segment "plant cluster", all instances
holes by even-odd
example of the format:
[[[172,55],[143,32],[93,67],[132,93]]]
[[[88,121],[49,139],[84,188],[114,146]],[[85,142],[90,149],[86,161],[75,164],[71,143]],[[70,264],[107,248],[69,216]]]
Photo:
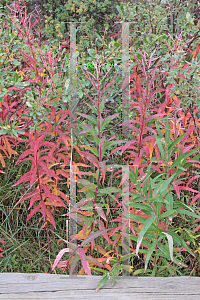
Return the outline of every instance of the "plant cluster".
[[[190,43],[195,40],[196,35],[188,38],[188,23],[195,32],[199,23],[193,20],[191,9],[194,7],[177,1],[184,9],[175,15],[176,22],[158,26],[161,18],[164,24],[168,19],[162,18],[163,6],[158,1],[150,2],[141,15],[144,5],[143,1],[130,5],[123,3],[118,7],[118,22],[134,18],[133,27],[130,31],[130,53],[130,77],[122,81],[120,77],[121,65],[121,58],[118,50],[122,44],[119,31],[111,37],[109,33],[109,25],[105,23],[103,36],[96,32],[94,49],[88,49],[89,56],[78,54],[81,67],[78,71],[77,103],[71,110],[69,90],[70,77],[69,73],[70,53],[69,40],[62,39],[54,45],[44,37],[45,29],[42,25],[41,16],[37,8],[34,12],[35,21],[32,23],[33,13],[28,14],[25,2],[7,5],[9,14],[2,18],[0,33],[1,42],[0,55],[0,177],[4,183],[10,170],[22,169],[9,187],[12,191],[18,189],[16,202],[10,197],[7,202],[22,211],[30,211],[26,217],[26,227],[32,221],[45,230],[44,237],[47,241],[51,270],[56,273],[59,269],[68,274],[73,274],[77,267],[79,274],[97,274],[103,276],[96,289],[101,288],[110,277],[116,282],[119,274],[127,272],[134,276],[141,275],[154,276],[199,275],[199,223],[200,218],[199,207],[200,192],[199,187],[200,128],[199,121],[199,43]],[[77,233],[67,238],[57,231],[61,217],[70,218],[77,224]],[[128,120],[124,120],[121,111],[121,90],[127,83],[130,79],[130,112]],[[72,166],[76,172],[77,197],[75,206],[70,210],[70,177]],[[7,240],[0,239],[0,243],[8,244],[4,224],[7,219],[2,200],[2,222],[1,231]],[[144,34],[142,48],[134,26],[143,26]],[[58,252],[60,242],[68,245]],[[152,15],[153,9],[159,13],[157,18]],[[6,257],[0,253],[2,265]],[[175,37],[181,28],[184,32]],[[180,28],[174,26],[178,19]],[[6,192],[0,191],[2,199]],[[171,29],[172,35],[166,35]],[[108,59],[111,65],[105,64]],[[64,261],[64,255],[69,256]]]

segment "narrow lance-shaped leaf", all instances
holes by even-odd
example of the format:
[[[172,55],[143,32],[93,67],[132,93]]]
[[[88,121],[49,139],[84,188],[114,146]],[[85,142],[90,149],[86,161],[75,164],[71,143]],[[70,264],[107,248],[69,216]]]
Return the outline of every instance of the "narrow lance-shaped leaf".
[[[96,232],[95,232],[90,235],[81,243],[81,247],[85,246],[86,245],[96,238],[100,236],[109,230],[111,229],[103,229],[105,230],[100,230]]]
[[[143,238],[146,232],[156,219],[156,216],[155,216],[148,218],[144,223],[144,224],[141,230],[137,241],[136,254],[138,254],[139,248],[141,244]]]
[[[84,151],[80,151],[80,155],[86,158],[98,168],[99,168],[99,164],[98,160],[95,156],[90,153]]]
[[[109,273],[107,273],[103,275],[102,278],[98,284],[96,290],[97,293],[99,289],[108,281],[109,277]]]
[[[79,258],[78,254],[76,254],[73,259],[70,269],[70,275],[72,275],[74,270],[76,267],[77,263],[79,259]]]
[[[172,262],[173,262],[173,240],[172,236],[165,232],[163,232],[166,236],[168,240],[169,247],[169,251]]]
[[[81,248],[79,248],[78,251],[79,254],[81,259],[82,265],[86,274],[89,275],[91,275],[91,270],[89,266],[89,264],[87,260],[86,256],[83,249]]]
[[[95,204],[95,206],[96,210],[100,217],[102,217],[107,223],[107,220],[102,208],[103,207],[99,207],[98,204]]]
[[[168,154],[170,157],[170,153],[173,148],[178,144],[183,137],[185,137],[186,133],[180,136],[171,143],[168,149]]]
[[[159,238],[155,240],[154,241],[151,245],[151,246],[147,253],[145,263],[145,272],[147,269],[148,263],[155,248],[157,243],[163,238],[163,237],[162,233]]]
[[[52,270],[53,271],[64,254],[64,253],[69,252],[73,252],[73,250],[69,248],[65,248],[61,250],[56,257],[56,258],[53,265]]]

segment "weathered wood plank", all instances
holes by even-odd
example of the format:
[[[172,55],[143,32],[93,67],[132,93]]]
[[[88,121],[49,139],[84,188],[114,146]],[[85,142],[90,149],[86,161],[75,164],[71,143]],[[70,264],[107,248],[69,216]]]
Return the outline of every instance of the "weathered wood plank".
[[[166,278],[140,277],[132,277],[128,276],[118,277],[118,281],[113,287],[110,281],[107,282],[103,288],[96,293],[95,289],[101,277],[97,276],[73,276],[50,274],[42,274],[4,273],[0,273],[0,299],[12,300],[13,299],[92,299],[103,300],[104,298],[109,299],[118,299],[122,300],[129,299],[143,300],[175,299],[173,300],[185,299],[189,300],[200,299],[200,277],[170,277]]]
[[[119,295],[118,294],[113,292],[114,293],[96,293],[91,291],[80,293],[81,292],[68,293],[59,291],[54,293],[48,292],[44,293],[38,292],[37,293],[11,294],[5,297],[0,295],[0,299],[9,300],[30,300],[28,299],[37,300],[63,300],[67,299],[76,300],[102,300],[106,299],[111,300],[170,300],[197,300],[200,298],[196,295],[184,296],[185,295],[171,296],[166,296],[166,294],[144,294],[136,293],[132,294],[124,292]]]

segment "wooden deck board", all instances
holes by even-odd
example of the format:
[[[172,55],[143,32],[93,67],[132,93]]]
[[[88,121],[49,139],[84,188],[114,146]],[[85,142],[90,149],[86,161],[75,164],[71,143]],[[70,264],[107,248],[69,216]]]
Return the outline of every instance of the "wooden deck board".
[[[4,273],[0,273],[0,299],[4,300],[21,299],[46,299],[50,300],[75,299],[89,299],[102,300],[106,299],[119,300],[131,299],[138,300],[158,300],[169,299],[180,300],[178,299],[196,300],[200,299],[200,277],[170,277],[166,278],[138,277],[118,277],[118,281],[113,287],[110,281],[107,282],[104,287],[100,289],[96,294],[95,289],[101,277],[97,276],[73,276],[50,274],[42,274]]]

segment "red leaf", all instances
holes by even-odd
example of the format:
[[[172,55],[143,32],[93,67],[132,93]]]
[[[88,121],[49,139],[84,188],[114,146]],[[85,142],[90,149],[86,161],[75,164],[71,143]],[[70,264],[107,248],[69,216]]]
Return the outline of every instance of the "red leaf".
[[[79,258],[77,254],[76,254],[73,259],[70,269],[70,275],[72,275],[76,266],[77,266],[78,260]]]
[[[198,225],[193,231],[195,232],[199,230],[200,229],[200,225]]]
[[[35,164],[32,164],[30,172],[30,174],[33,174],[31,175],[30,176],[30,188],[33,184],[33,183],[37,181],[36,172],[37,174],[37,167],[36,169]]]
[[[69,252],[73,252],[73,250],[69,248],[65,248],[61,250],[56,257],[56,258],[53,265],[52,270],[53,271],[64,254],[64,253]]]
[[[106,267],[102,264],[96,259],[91,256],[87,256],[87,260],[88,260],[95,264],[96,265],[97,265],[101,267]]]
[[[173,181],[173,185],[179,199],[180,199],[180,193],[179,186],[174,182]]]
[[[27,222],[32,216],[33,218],[33,216],[36,212],[40,212],[41,208],[40,210],[40,204],[38,205],[32,209],[30,213],[27,217]]]
[[[65,204],[63,202],[57,195],[53,195],[54,200],[55,200],[61,204],[61,206],[66,208]]]
[[[40,197],[39,193],[39,189],[35,189],[37,190],[37,194],[31,197],[28,209],[30,209],[33,205],[35,202],[35,201],[40,200],[39,197]]]
[[[16,183],[12,185],[12,187],[16,186],[21,183],[24,182],[31,180],[30,179],[30,171],[26,173],[16,182]]]
[[[46,215],[46,210],[47,212],[46,206],[43,200],[41,199],[40,205],[42,214],[44,218],[45,221]]]
[[[69,197],[65,195],[62,191],[59,191],[59,194],[64,200],[65,201],[68,203],[69,203]]]
[[[196,201],[196,200],[200,198],[200,193],[198,193],[192,200],[190,204],[191,207]]]
[[[102,217],[107,223],[107,220],[102,208],[103,207],[98,207],[98,204],[95,205],[96,210],[100,217]]]
[[[195,175],[197,176],[194,176],[191,178],[190,179],[187,183],[187,186],[194,180],[199,178],[199,175]]]
[[[82,265],[86,274],[88,275],[92,275],[91,273],[91,269],[89,268],[89,264],[87,260],[86,256],[83,249],[81,248],[79,248],[78,251],[79,254],[81,259]]]
[[[47,166],[44,162],[40,161],[39,164],[46,173],[51,180],[51,175],[50,171]]]
[[[26,194],[16,203],[14,207],[17,206],[17,205],[31,197],[32,197],[38,194],[39,191],[38,190],[36,194],[36,190],[38,189],[35,189],[35,190]]]
[[[26,150],[20,155],[15,164],[16,166],[20,161],[20,160],[24,159],[26,156],[32,153],[32,149],[27,149],[29,150]]]
[[[188,187],[180,186],[179,189],[182,190],[190,191],[196,193],[200,193],[198,191]]]
[[[155,114],[148,117],[145,121],[146,123],[152,119],[159,117],[161,118],[166,114],[163,113],[159,113],[161,114]]]
[[[96,238],[102,235],[108,231],[110,229],[103,229],[105,230],[100,230],[96,232],[95,232],[90,235],[81,243],[81,247],[85,246],[86,245]]]
[[[85,151],[80,151],[80,153],[79,151],[80,155],[86,158],[91,162],[98,168],[99,168],[99,163],[97,158],[92,154]]]
[[[56,225],[53,217],[50,211],[48,209],[47,211],[47,215],[51,224],[52,224],[55,229]]]
[[[70,176],[69,172],[68,172],[65,170],[58,169],[57,172],[57,174],[59,174],[66,178],[70,178]]]
[[[34,143],[34,157],[36,161],[37,155],[36,157],[37,153],[37,152],[41,143],[43,138],[45,137],[43,136],[41,136],[38,138],[37,139]]]
[[[53,199],[53,195],[50,191],[46,185],[42,184],[41,183],[41,187],[44,191],[46,195],[50,200],[53,204],[55,204]]]

